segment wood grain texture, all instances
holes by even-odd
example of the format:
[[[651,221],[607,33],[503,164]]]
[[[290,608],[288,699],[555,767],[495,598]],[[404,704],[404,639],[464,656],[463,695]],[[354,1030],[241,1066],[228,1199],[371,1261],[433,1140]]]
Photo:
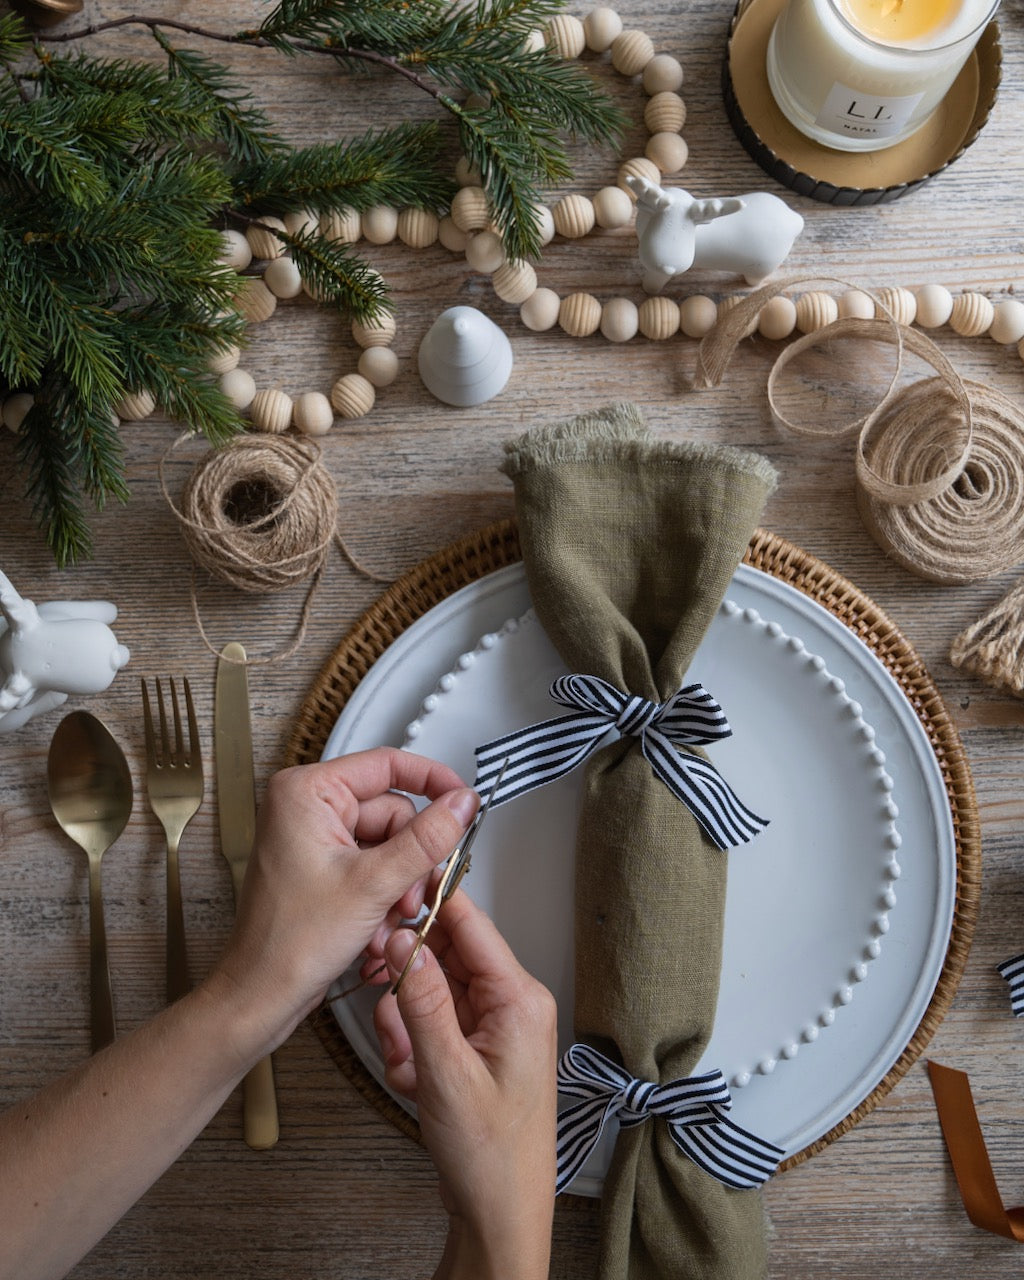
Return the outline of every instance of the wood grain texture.
[[[334,427],[323,452],[340,491],[340,529],[354,553],[379,572],[395,576],[459,537],[512,513],[511,487],[497,470],[503,440],[527,428],[620,399],[637,401],[658,435],[710,440],[759,449],[777,465],[782,480],[762,523],[841,571],[893,618],[927,664],[961,732],[975,779],[983,825],[984,879],[979,928],[959,993],[928,1052],[970,1073],[996,1173],[1008,1204],[1024,1197],[1019,1177],[1024,1108],[1019,1087],[1023,1029],[1013,1021],[995,963],[1024,947],[1023,706],[949,666],[950,641],[1004,593],[1017,571],[956,589],[927,584],[886,560],[856,514],[851,447],[843,441],[807,445],[777,432],[763,394],[775,347],[760,339],[745,340],[719,390],[688,392],[696,347],[692,341],[610,343],[528,332],[482,278],[441,247],[417,252],[398,245],[370,250],[396,294],[401,375],[366,419]],[[428,1157],[358,1096],[306,1025],[276,1055],[282,1139],[272,1152],[254,1153],[241,1142],[241,1096],[235,1096],[188,1151],[73,1273],[76,1280],[336,1277],[352,1280],[429,1275],[445,1226]],[[0,566],[31,599],[113,599],[121,610],[116,630],[134,656],[108,693],[86,704],[105,719],[125,749],[139,790],[132,821],[104,864],[112,975],[120,1027],[133,1027],[159,1008],[163,990],[163,838],[145,802],[139,677],[183,673],[191,678],[211,772],[214,663],[191,618],[189,561],[158,482],[158,462],[181,428],[158,417],[124,429],[132,500],[97,517],[95,559],[58,573],[34,530],[9,436],[0,437]],[[825,1275],[853,1280],[906,1270],[938,1280],[1019,1276],[1022,1256],[1013,1245],[972,1229],[960,1207],[921,1062],[867,1119],[827,1150],[768,1185],[772,1279]],[[14,1102],[88,1052],[86,862],[54,826],[46,800],[45,761],[54,715],[0,740],[0,1106]],[[840,210],[793,198],[807,225],[785,269],[868,285],[940,283],[1005,297],[1021,285],[1021,4],[1003,6],[1004,81],[993,117],[972,149],[947,172],[902,201],[872,209]],[[731,5],[627,2],[619,10],[684,65],[690,159],[681,179],[701,196],[773,188],[735,140],[721,103],[720,74]],[[395,80],[361,77],[358,86],[322,62],[216,47],[295,143],[349,136],[378,121],[430,112],[429,103]],[[258,791],[278,764],[305,693],[349,625],[381,590],[333,557],[319,590],[305,642],[293,659],[250,672]],[[479,306],[510,334],[516,363],[507,390],[489,404],[462,411],[433,402],[415,374],[415,350],[432,319],[456,302]],[[304,302],[285,305],[255,336],[245,362],[262,385],[325,391],[359,356],[345,326]],[[180,848],[193,975],[207,970],[225,939],[232,912],[230,879],[217,845],[213,789]],[[250,652],[277,648],[291,633],[304,592],[252,598],[200,577],[198,605],[213,645],[240,639]],[[642,299],[632,236],[607,232],[547,251],[539,273],[542,285]],[[598,1233],[595,1208],[573,1200],[558,1207],[551,1276],[581,1280],[594,1274]],[[1024,372],[1016,350],[942,330],[935,336],[962,373],[1020,397]],[[254,24],[263,7],[227,0],[215,7],[179,0],[156,7],[165,16],[230,28]],[[804,414],[830,418],[829,381],[840,365],[822,361],[794,395]],[[612,182],[618,157],[574,148],[580,192]],[[154,56],[144,35],[122,30],[88,47],[121,56]],[[644,96],[615,74],[594,70],[639,122]],[[735,281],[695,276],[669,292],[733,293]],[[87,0],[89,19],[120,17],[134,11],[124,0]],[[199,450],[169,464],[172,489],[184,479]],[[644,132],[635,126],[624,149],[636,155]]]

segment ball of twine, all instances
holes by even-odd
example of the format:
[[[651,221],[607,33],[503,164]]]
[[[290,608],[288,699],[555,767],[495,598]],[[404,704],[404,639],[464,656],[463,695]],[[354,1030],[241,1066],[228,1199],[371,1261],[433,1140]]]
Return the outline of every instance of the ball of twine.
[[[242,436],[235,437],[223,448],[211,451],[199,462],[186,482],[177,512],[185,541],[195,562],[232,586],[250,593],[274,592],[308,580],[323,569],[337,524],[338,496],[333,479],[321,460],[320,451],[310,440],[287,436]]]
[[[768,378],[768,400],[774,420],[782,427],[803,436],[856,436],[857,504],[866,527],[885,552],[904,567],[927,580],[952,585],[977,581],[1024,561],[1024,412],[991,386],[962,379],[936,345],[921,332],[900,324],[877,298],[875,320],[844,318],[797,340],[780,355]],[[774,391],[783,368],[808,348],[839,338],[858,338],[894,344],[898,352],[893,373],[882,399],[864,417],[850,423],[793,423],[780,411]],[[768,286],[742,300],[700,344],[695,388],[718,386],[735,348],[766,301],[784,288],[804,281],[791,279]],[[920,357],[935,369],[936,376],[898,387],[905,351]]]
[[[292,655],[302,643],[315,594],[333,541],[353,569],[376,582],[390,581],[362,565],[351,553],[338,531],[338,492],[317,445],[307,438],[290,435],[240,435],[201,458],[187,480],[178,506],[169,493],[163,466],[174,449],[191,435],[180,437],[160,462],[160,476],[165,498],[177,518],[193,562],[232,587],[251,594],[265,594],[310,582],[291,644],[268,657],[246,659],[248,664],[273,662]],[[209,640],[199,614],[194,569],[191,596],[194,619],[206,647],[216,655],[219,651]]]

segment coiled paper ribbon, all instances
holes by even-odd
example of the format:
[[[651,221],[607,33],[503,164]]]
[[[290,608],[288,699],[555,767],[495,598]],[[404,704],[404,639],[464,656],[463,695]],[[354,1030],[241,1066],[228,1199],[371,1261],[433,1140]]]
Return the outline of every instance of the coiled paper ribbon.
[[[806,438],[856,438],[855,463],[858,507],[867,530],[889,556],[920,577],[946,585],[979,580],[1024,561],[1024,415],[1019,406],[990,386],[962,379],[934,342],[918,330],[901,324],[869,290],[862,289],[875,303],[876,319],[842,318],[794,341],[781,352],[768,377],[768,405],[778,426]],[[852,422],[819,424],[792,422],[780,409],[776,392],[784,368],[810,348],[843,338],[879,341],[896,346],[895,368],[883,396],[871,411]],[[701,342],[693,385],[696,390],[719,386],[733,353],[768,300],[785,289],[810,281],[794,277],[778,281],[745,297],[727,313]],[[907,352],[931,364],[937,375],[903,387],[898,386]]]
[[[666,1121],[676,1146],[697,1165],[722,1184],[739,1190],[759,1186],[773,1174],[785,1151],[734,1123],[725,1113],[733,1105],[727,1084],[720,1070],[659,1085],[635,1079],[621,1067],[588,1045],[576,1044],[565,1052],[557,1070],[559,1092],[582,1100],[562,1111],[558,1118],[556,1192],[561,1193],[572,1182],[599,1141],[607,1120],[616,1117],[621,1127],[633,1127],[655,1117]]]
[[[678,745],[702,746],[731,736],[731,729],[721,707],[698,682],[683,687],[663,704],[625,693],[597,676],[573,674],[556,679],[548,690],[553,699],[577,711],[521,729],[477,747],[476,789],[489,796],[493,808],[567,774],[592,755],[614,728],[624,736],[639,736],[642,753],[655,773],[686,806],[715,845],[723,850],[751,840],[768,822],[743,805],[713,765],[698,755],[676,750]],[[494,783],[506,759],[508,763],[499,786]]]

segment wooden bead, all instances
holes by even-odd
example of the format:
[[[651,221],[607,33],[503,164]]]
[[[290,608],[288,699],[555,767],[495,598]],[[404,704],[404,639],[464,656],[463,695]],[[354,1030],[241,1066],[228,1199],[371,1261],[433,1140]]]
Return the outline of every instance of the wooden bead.
[[[242,369],[236,368],[221,375],[217,384],[221,392],[233,405],[240,412],[248,408],[256,393],[255,381],[249,373]]]
[[[667,132],[661,132],[650,135],[645,147],[645,156],[654,163],[662,174],[674,174],[682,170],[688,159],[688,145],[683,137],[677,133]]]
[[[470,162],[468,158],[462,155],[457,162],[455,169],[455,180],[460,187],[469,186],[482,187],[482,177],[479,168]]]
[[[297,396],[292,409],[292,420],[294,425],[302,434],[313,437],[323,436],[328,432],[333,424],[334,418],[332,407],[328,398],[320,392],[307,392]]]
[[[210,359],[207,366],[210,372],[219,375],[227,372],[237,367],[240,359],[240,347],[231,345],[215,353]]]
[[[703,338],[717,323],[717,307],[712,299],[704,295],[691,295],[680,304],[680,330],[690,338]]]
[[[650,133],[669,132],[678,132],[684,127],[686,116],[686,107],[682,98],[676,93],[665,91],[654,94],[648,101],[644,110],[644,123]]]
[[[643,88],[647,94],[652,95],[661,92],[673,92],[679,89],[685,80],[682,65],[671,55],[661,53],[654,56],[643,70],[642,79]]]
[[[547,46],[547,41],[544,32],[539,29],[534,29],[528,33],[523,42],[523,50],[528,53],[536,53],[544,50]]]
[[[566,238],[580,238],[586,236],[593,229],[596,219],[593,203],[588,197],[574,193],[568,195],[557,201],[552,210],[552,214],[556,231]]]
[[[367,347],[361,354],[357,365],[358,373],[375,387],[380,388],[390,385],[397,376],[399,368],[398,356],[390,346]]]
[[[627,342],[636,335],[639,325],[639,312],[637,306],[629,298],[617,297],[608,301],[602,308],[600,318],[600,331],[607,340],[618,343]]]
[[[229,229],[220,233],[223,246],[220,256],[220,261],[226,265],[238,271],[244,270],[251,263],[253,255],[251,247],[248,240],[244,234],[237,230]]]
[[[289,396],[277,389],[266,389],[256,393],[249,407],[249,413],[252,424],[258,431],[270,434],[279,434],[287,429],[292,420],[293,404]]]
[[[398,211],[388,206],[379,205],[366,209],[361,216],[361,229],[363,237],[372,244],[381,245],[391,243],[397,235],[398,223]]]
[[[248,322],[257,323],[265,321],[274,313],[278,300],[260,278],[249,277],[243,279],[234,300],[236,309]]]
[[[660,184],[661,173],[657,165],[646,157],[635,157],[624,162],[619,168],[617,174],[617,185],[628,193],[634,205],[636,201],[636,196],[628,186],[625,179],[630,176],[644,177],[654,184]]]
[[[454,253],[463,253],[468,242],[468,233],[457,226],[450,214],[442,217],[439,224],[438,233],[439,240],[443,247]]]
[[[819,291],[812,291],[802,295],[796,302],[795,309],[796,327],[804,334],[816,332],[838,319],[838,304],[830,294]]]
[[[320,214],[305,209],[286,213],[283,220],[288,232],[295,235],[308,235],[319,231]]]
[[[263,274],[263,281],[275,296],[280,299],[289,299],[298,296],[302,291],[302,277],[296,264],[290,257],[282,256],[270,262]]]
[[[921,327],[928,329],[937,328],[947,323],[952,312],[953,298],[949,290],[940,285],[928,284],[917,291],[916,320]]]
[[[466,261],[472,270],[489,275],[502,266],[505,260],[504,244],[500,236],[491,231],[481,231],[469,237],[465,252]]]
[[[534,222],[538,232],[539,242],[542,247],[551,242],[556,232],[554,218],[551,210],[546,204],[538,202],[531,206],[534,216]]]
[[[118,418],[128,421],[141,421],[149,417],[154,411],[156,407],[156,399],[147,389],[140,389],[129,394],[113,406],[114,411]]]
[[[654,296],[644,300],[638,309],[638,319],[640,332],[648,339],[662,342],[676,334],[680,327],[680,307],[674,300],[663,296]]]
[[[36,402],[32,393],[22,392],[14,392],[3,401],[2,416],[3,425],[15,435],[19,432],[26,416]]]
[[[492,285],[497,296],[504,301],[516,305],[525,301],[537,288],[536,272],[531,264],[523,260],[507,262],[492,275]]]
[[[989,329],[989,335],[996,342],[1002,344],[1017,343],[1024,335],[1024,304],[1015,299],[1007,299],[995,305],[993,320]]]
[[[334,384],[330,393],[330,402],[337,413],[346,419],[351,420],[359,418],[370,412],[375,402],[375,390],[373,384],[359,373],[343,375]]]
[[[539,288],[521,304],[519,313],[523,324],[532,331],[539,332],[550,330],[558,322],[560,303],[560,299],[557,293],[549,288]]]
[[[245,233],[255,259],[268,260],[278,257],[285,252],[287,247],[274,231],[286,232],[285,224],[280,218],[260,215],[259,225],[250,226]]]
[[[485,229],[490,218],[490,205],[483,188],[466,186],[460,189],[452,200],[450,214],[456,226],[465,233]]]
[[[610,48],[612,64],[620,74],[630,77],[641,73],[655,55],[655,47],[649,36],[644,32],[637,30],[625,30],[612,41]]]
[[[352,321],[351,330],[352,336],[360,347],[365,348],[391,345],[398,330],[394,313],[383,309],[372,319]]]
[[[562,13],[551,19],[546,26],[547,42],[560,57],[566,60],[578,58],[586,46],[586,37],[583,22],[574,16]]]
[[[782,341],[791,335],[796,325],[796,307],[792,299],[782,294],[777,294],[766,302],[757,319],[757,327],[762,336],[771,341]]]
[[[397,223],[397,234],[402,243],[414,249],[420,249],[428,247],[436,242],[438,238],[439,219],[433,211],[417,208],[404,208],[399,213]]]
[[[354,209],[344,209],[322,215],[320,221],[320,232],[327,240],[337,243],[355,243],[359,240],[361,233],[361,221],[360,214]]]
[[[916,316],[917,302],[915,295],[910,291],[901,287],[886,287],[877,291],[877,299],[899,324],[912,325]],[[886,318],[885,311],[879,310],[879,318]]]
[[[745,300],[743,295],[736,294],[725,298],[718,305],[717,310],[718,320],[721,320]],[[759,322],[759,313],[755,313],[747,323],[742,333],[741,338],[749,337],[758,330]]]
[[[958,296],[954,301],[949,323],[956,333],[966,337],[975,337],[987,333],[994,318],[994,307],[987,297],[978,293],[968,292]]]
[[[634,203],[627,191],[617,186],[607,186],[600,189],[593,198],[594,211],[597,224],[606,229],[614,229],[631,225],[635,212]]]
[[[558,322],[564,332],[573,337],[584,337],[592,335],[600,326],[602,309],[600,302],[592,295],[580,292],[568,295],[560,303]]]
[[[623,23],[619,14],[612,8],[605,6],[599,6],[592,9],[583,20],[584,29],[587,47],[595,53],[604,53],[609,49],[613,41],[622,33]]]
[[[875,318],[875,306],[874,299],[864,291],[856,289],[845,290],[838,300],[838,318],[869,319]]]

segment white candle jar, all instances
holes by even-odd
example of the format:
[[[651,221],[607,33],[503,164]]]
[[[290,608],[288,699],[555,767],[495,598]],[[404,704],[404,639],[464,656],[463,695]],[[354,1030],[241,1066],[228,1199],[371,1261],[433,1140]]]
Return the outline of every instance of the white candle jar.
[[[766,68],[769,85],[778,107],[794,127],[817,143],[841,151],[871,151],[889,147],[909,137],[925,124],[949,90],[998,7],[999,0],[964,0],[949,22],[911,43],[886,43],[863,32],[843,10],[842,0],[789,0],[772,29],[768,46]]]

